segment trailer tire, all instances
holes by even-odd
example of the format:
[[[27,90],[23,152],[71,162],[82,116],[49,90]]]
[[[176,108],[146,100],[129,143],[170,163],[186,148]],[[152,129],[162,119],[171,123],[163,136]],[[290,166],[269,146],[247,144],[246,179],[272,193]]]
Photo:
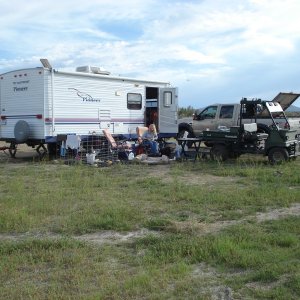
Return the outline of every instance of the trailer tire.
[[[30,132],[30,128],[28,123],[27,122],[23,120],[19,120],[15,125],[14,129],[14,133],[15,139],[17,143],[23,143],[27,141],[29,137]]]
[[[225,161],[227,160],[229,156],[229,152],[226,146],[222,144],[214,144],[210,152],[210,156],[212,160],[221,161]]]
[[[273,165],[277,164],[281,164],[283,162],[288,160],[289,159],[289,155],[287,150],[284,148],[278,147],[274,147],[269,151],[268,156],[269,162]]]

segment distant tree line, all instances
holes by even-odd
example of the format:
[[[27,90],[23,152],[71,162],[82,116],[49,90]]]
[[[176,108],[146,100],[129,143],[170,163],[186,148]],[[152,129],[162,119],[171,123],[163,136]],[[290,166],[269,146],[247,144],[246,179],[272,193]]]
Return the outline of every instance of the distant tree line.
[[[299,118],[300,116],[300,112],[289,112],[285,111],[286,116],[289,117],[295,117]]]
[[[179,107],[178,110],[178,118],[191,117],[195,111],[195,109],[191,106],[187,106],[189,107]]]
[[[178,110],[178,118],[192,117],[196,109],[191,106],[187,106],[189,107],[179,107]],[[285,111],[285,113],[287,116],[288,117],[300,117],[300,112],[298,111],[292,111],[294,112],[289,111]]]

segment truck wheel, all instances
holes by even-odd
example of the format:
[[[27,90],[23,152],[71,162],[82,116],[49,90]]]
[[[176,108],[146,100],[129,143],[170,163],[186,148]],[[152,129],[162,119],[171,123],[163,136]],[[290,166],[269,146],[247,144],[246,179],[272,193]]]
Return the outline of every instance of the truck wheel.
[[[268,156],[269,162],[274,165],[275,164],[279,164],[283,162],[288,160],[289,156],[288,151],[284,148],[275,147],[270,150]]]
[[[180,129],[177,135],[177,138],[182,138],[186,137],[190,138],[194,137],[194,134],[192,133],[187,129],[183,128],[184,129]],[[192,143],[190,142],[188,142],[187,145],[188,148],[192,147]],[[179,144],[181,144],[180,141]]]
[[[210,153],[211,159],[218,161],[224,161],[228,159],[229,154],[228,150],[226,146],[222,144],[215,144],[211,149]]]
[[[235,159],[239,158],[241,154],[236,152],[230,152],[229,154],[229,158]]]

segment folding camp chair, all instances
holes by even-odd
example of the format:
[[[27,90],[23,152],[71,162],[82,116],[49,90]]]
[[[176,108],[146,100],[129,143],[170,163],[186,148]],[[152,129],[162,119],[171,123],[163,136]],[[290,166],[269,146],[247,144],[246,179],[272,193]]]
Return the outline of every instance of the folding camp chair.
[[[136,131],[138,138],[143,136],[143,135],[147,130],[148,132],[148,127],[138,126],[137,128],[136,126]]]
[[[131,152],[131,145],[129,142],[125,141],[116,141],[108,129],[103,129],[103,131],[102,131],[107,140],[109,144],[110,150],[113,154],[116,153],[117,153],[117,157],[122,160],[128,160],[129,153]]]

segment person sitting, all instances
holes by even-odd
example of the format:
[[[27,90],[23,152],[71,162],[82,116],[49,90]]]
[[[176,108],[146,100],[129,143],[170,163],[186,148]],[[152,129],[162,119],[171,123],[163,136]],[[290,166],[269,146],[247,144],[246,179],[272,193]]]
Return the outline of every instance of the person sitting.
[[[138,143],[145,146],[149,146],[151,154],[157,154],[159,153],[159,149],[158,142],[156,141],[158,137],[155,125],[154,124],[150,124],[147,131],[146,131],[141,135],[143,136],[138,137]]]

